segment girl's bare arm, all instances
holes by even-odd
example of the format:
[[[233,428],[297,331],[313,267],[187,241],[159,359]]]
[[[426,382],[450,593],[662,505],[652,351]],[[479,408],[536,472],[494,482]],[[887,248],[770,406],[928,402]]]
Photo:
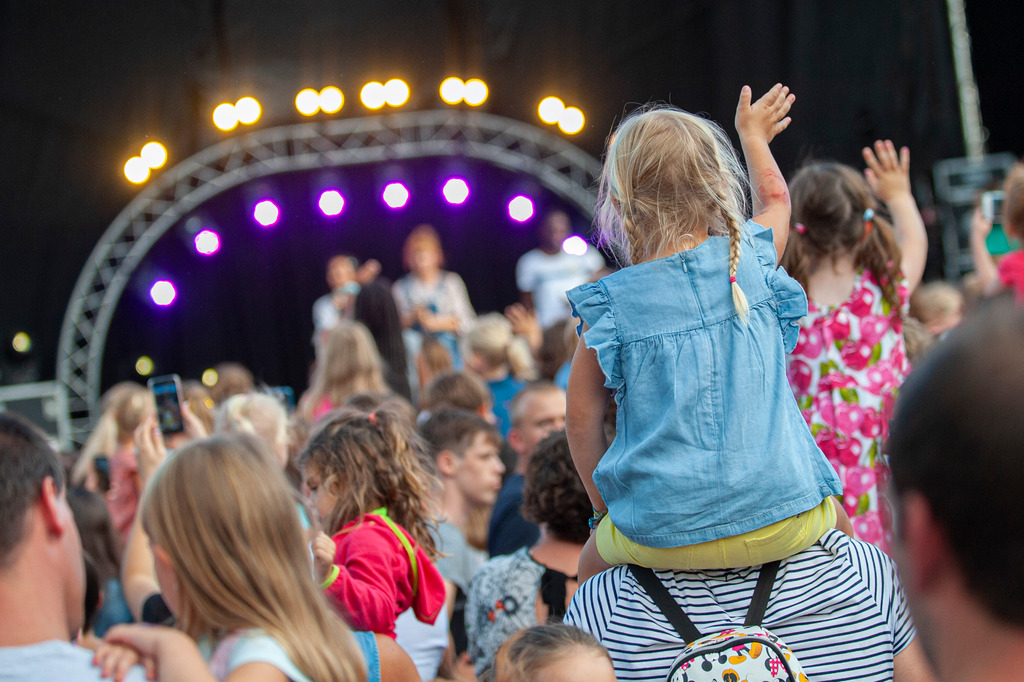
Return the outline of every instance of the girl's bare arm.
[[[608,445],[604,432],[604,416],[610,395],[604,384],[604,376],[594,350],[587,348],[581,335],[572,360],[567,393],[566,435],[574,463],[595,509],[599,511],[606,511],[606,506],[593,481],[593,474]]]

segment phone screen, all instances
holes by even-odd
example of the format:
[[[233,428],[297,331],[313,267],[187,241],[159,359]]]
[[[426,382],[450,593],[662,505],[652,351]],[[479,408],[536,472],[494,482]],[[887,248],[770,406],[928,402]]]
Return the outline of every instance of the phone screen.
[[[184,426],[181,414],[181,397],[180,380],[176,374],[167,376],[155,378],[149,381],[149,386],[155,401],[158,424],[162,433],[166,434],[184,431]]]

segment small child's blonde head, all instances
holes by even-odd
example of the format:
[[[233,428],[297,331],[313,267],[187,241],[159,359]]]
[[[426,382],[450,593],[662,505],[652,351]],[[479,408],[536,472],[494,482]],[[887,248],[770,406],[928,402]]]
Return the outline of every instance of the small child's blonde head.
[[[728,137],[722,128],[712,121],[672,107],[642,109],[627,117],[613,134],[602,172],[598,201],[598,226],[602,239],[613,246],[625,263],[639,263],[692,247],[703,241],[704,235],[728,235],[730,239],[729,275],[735,276],[740,251],[741,227],[745,220],[747,179]],[[746,302],[737,300],[737,309],[745,314]]]

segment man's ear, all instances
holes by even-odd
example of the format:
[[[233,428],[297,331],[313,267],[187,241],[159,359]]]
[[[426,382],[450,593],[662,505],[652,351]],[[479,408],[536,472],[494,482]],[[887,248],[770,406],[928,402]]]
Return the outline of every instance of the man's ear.
[[[509,446],[517,453],[519,453],[523,443],[521,436],[518,431],[517,427],[512,426],[507,433],[506,440]]]
[[[901,563],[904,570],[904,579],[913,592],[924,595],[932,592],[942,580],[945,572],[955,565],[955,561],[946,532],[934,517],[929,503],[920,493],[908,492],[901,499],[899,520],[901,540],[906,557]]]
[[[455,476],[458,470],[459,458],[456,454],[449,450],[442,450],[436,457],[437,466],[439,473],[443,476],[451,478]]]
[[[74,523],[74,519],[66,503],[62,503],[61,494],[53,477],[48,477],[43,480],[39,498],[39,502],[43,520],[48,531],[57,536],[63,535],[68,529],[68,525]]]

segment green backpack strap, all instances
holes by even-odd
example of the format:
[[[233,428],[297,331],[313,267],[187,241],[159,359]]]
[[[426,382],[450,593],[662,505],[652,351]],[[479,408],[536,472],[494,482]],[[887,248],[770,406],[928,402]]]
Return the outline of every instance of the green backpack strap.
[[[415,596],[418,590],[418,563],[414,548],[406,535],[402,531],[387,515],[387,511],[384,506],[371,512],[369,514],[379,517],[393,532],[402,544],[406,551],[412,567],[412,578],[413,596]]]

